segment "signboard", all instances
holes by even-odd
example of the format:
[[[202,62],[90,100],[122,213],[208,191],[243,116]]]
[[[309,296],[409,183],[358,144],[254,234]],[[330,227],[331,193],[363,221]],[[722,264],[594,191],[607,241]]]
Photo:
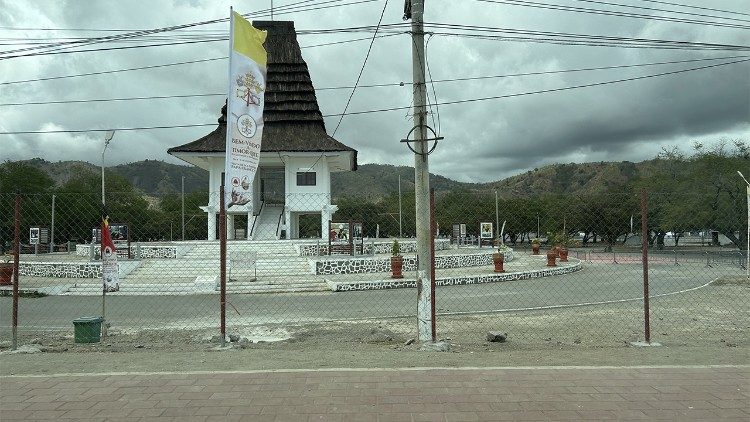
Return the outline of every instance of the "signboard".
[[[329,238],[331,242],[348,242],[350,235],[349,228],[349,223],[335,223],[331,222],[330,227]]]
[[[452,237],[455,239],[459,238],[461,236],[460,225],[461,224],[453,224],[452,229]]]
[[[30,227],[29,238],[29,243],[32,245],[36,245],[40,244],[40,228],[36,227],[32,227],[31,229]]]
[[[460,224],[460,237],[466,237],[467,233],[466,228],[466,224]]]
[[[493,223],[489,222],[484,222],[480,223],[480,238],[483,239],[492,239],[493,237]]]
[[[353,239],[357,240],[361,240],[363,237],[363,224],[361,223],[353,223]]]
[[[128,225],[120,223],[113,223],[109,225],[111,237],[114,242],[123,241],[127,241],[129,238],[129,229]]]

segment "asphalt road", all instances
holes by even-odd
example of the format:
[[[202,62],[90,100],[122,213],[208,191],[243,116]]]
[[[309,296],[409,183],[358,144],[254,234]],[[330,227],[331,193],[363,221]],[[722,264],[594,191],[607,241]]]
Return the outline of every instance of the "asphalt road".
[[[529,280],[438,288],[436,300],[439,313],[477,313],[564,306],[635,299],[643,296],[642,268],[635,264],[586,263],[583,270],[572,274]],[[330,320],[347,320],[416,315],[416,289],[395,289],[375,291],[228,295],[227,324],[232,325],[282,323],[288,324]],[[219,295],[185,296],[109,296],[106,303],[106,315],[112,326],[124,329],[198,328],[219,326]],[[19,329],[70,329],[72,320],[78,317],[101,315],[101,298],[88,296],[50,296],[41,298],[21,298],[19,308]],[[675,266],[670,264],[652,265],[650,273],[650,295],[662,295],[697,288],[723,275],[740,273],[739,267],[721,266],[708,267],[698,263]],[[2,297],[0,301],[0,331],[10,331],[12,298]],[[634,301],[634,306],[640,306],[639,302]]]

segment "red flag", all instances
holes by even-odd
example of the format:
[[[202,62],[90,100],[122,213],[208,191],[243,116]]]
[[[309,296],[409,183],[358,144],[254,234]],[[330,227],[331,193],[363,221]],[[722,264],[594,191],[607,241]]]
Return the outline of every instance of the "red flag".
[[[103,284],[104,290],[108,292],[119,291],[119,270],[117,260],[116,248],[111,236],[109,224],[109,219],[105,211],[102,218],[101,243],[102,270]]]
[[[108,258],[116,254],[116,248],[112,240],[110,232],[109,225],[108,216],[104,216],[102,221],[101,244],[101,255],[103,259]]]

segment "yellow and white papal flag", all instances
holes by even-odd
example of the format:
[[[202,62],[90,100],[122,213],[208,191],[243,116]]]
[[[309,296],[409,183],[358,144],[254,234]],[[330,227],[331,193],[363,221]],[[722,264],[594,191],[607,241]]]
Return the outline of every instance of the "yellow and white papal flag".
[[[264,94],[266,86],[267,62],[267,53],[263,46],[268,32],[256,29],[238,13],[230,10],[230,40],[229,75],[225,176],[225,202],[228,209],[233,205],[244,205],[249,203],[253,196],[253,181],[259,164],[263,123]]]

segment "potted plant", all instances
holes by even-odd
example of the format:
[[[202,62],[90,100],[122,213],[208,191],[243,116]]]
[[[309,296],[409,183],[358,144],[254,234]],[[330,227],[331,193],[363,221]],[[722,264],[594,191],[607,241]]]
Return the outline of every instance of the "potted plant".
[[[14,256],[11,254],[5,254],[2,256],[2,260],[0,260],[0,285],[10,285],[12,284],[14,265]]]
[[[505,272],[503,267],[504,261],[504,254],[503,252],[508,249],[503,245],[500,239],[496,237],[495,240],[495,246],[497,250],[493,255],[494,273],[501,273]]]
[[[392,255],[390,259],[391,271],[392,273],[391,278],[395,278],[398,279],[403,278],[402,272],[403,266],[403,258],[400,252],[400,245],[397,239],[393,241],[392,250]]]
[[[550,267],[556,267],[556,260],[558,256],[557,252],[553,249],[548,250],[546,255],[547,261],[547,266]]]
[[[540,249],[540,245],[541,243],[539,238],[534,238],[531,243],[533,255],[539,255]]]
[[[559,258],[561,262],[568,262],[568,247],[570,243],[570,238],[567,232],[563,231],[558,231],[554,236],[554,242],[557,252]]]

